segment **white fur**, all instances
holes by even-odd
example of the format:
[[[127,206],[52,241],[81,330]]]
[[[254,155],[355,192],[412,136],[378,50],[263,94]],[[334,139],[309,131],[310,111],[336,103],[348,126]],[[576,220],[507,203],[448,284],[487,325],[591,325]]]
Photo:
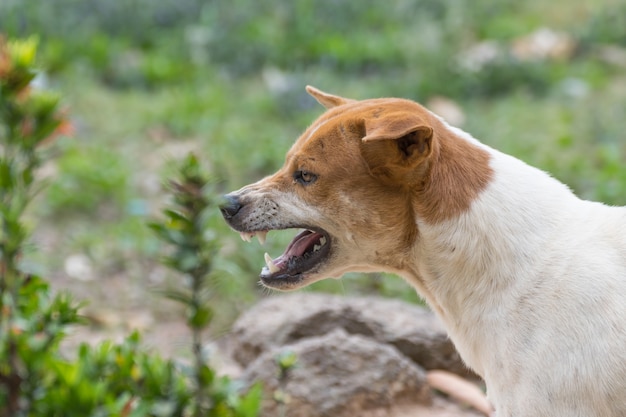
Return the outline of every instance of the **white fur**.
[[[500,417],[626,417],[626,209],[580,200],[565,186],[545,173],[509,156],[482,145],[491,155],[491,166],[495,173],[494,180],[465,214],[442,224],[433,225],[417,220],[421,237],[414,253],[419,275],[403,272],[409,283],[421,281],[426,288],[426,296],[444,321],[451,337],[467,364],[484,377],[488,385],[488,394]]]

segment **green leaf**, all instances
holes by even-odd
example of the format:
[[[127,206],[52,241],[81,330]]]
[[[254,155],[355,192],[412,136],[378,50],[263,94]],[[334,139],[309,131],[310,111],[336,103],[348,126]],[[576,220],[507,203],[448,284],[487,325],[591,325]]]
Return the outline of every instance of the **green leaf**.
[[[163,224],[156,222],[151,222],[147,223],[147,225],[150,229],[154,231],[158,236],[159,237],[163,239],[164,237],[163,235],[166,233],[167,229]]]
[[[280,368],[282,372],[290,369],[296,365],[298,358],[296,354],[292,351],[288,350],[283,350],[276,356],[275,360],[277,364]]]
[[[8,43],[8,51],[11,60],[15,66],[21,69],[31,67],[34,65],[38,44],[38,37],[32,36],[26,39],[13,40]]]
[[[196,329],[200,329],[206,327],[210,323],[212,319],[214,314],[213,310],[209,307],[203,307],[201,306],[191,310],[191,313],[188,319],[188,325],[192,328]]]
[[[261,383],[255,383],[246,394],[241,396],[240,402],[236,408],[236,412],[238,417],[254,417],[258,416],[260,409],[261,403],[263,396],[263,391]]]
[[[170,218],[170,220],[184,222],[182,223],[188,224],[190,223],[189,219],[179,212],[171,209],[166,209],[162,211],[166,216]]]
[[[200,261],[199,257],[194,252],[187,251],[178,259],[178,269],[182,272],[189,272],[195,269],[200,265]]]
[[[148,224],[148,227],[154,231],[157,235],[160,238],[168,243],[175,245],[180,245],[184,244],[186,240],[184,235],[180,231],[169,228],[164,225],[160,223],[153,222]]]
[[[204,364],[200,367],[199,371],[199,375],[200,381],[203,387],[207,387],[213,384],[216,375],[214,370],[210,367],[205,364]]]
[[[4,194],[6,192],[10,191],[14,187],[15,181],[12,172],[12,166],[10,162],[0,158],[0,193]]]
[[[192,301],[192,297],[189,293],[174,289],[156,289],[155,292],[171,300],[179,302],[185,305],[191,305]]]

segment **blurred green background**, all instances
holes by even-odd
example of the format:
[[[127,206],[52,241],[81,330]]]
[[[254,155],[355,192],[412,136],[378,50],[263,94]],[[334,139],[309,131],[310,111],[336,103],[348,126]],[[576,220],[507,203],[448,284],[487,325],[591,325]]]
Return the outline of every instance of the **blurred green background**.
[[[134,311],[149,307],[157,321],[167,320],[172,314],[149,289],[175,284],[156,260],[160,246],[145,224],[163,205],[162,179],[167,176],[171,161],[195,150],[218,179],[221,192],[230,191],[270,173],[282,165],[284,153],[299,134],[323,109],[303,91],[306,83],[349,98],[397,96],[418,100],[486,143],[548,171],[571,186],[581,197],[626,205],[626,3],[622,0],[401,0],[376,1],[296,0],[1,0],[0,5],[0,32],[9,37],[38,37],[41,72],[36,84],[60,92],[77,132],[74,137],[61,140],[41,174],[50,184],[31,208],[37,251],[28,256],[28,267],[51,278],[54,286],[68,288],[90,302],[92,307]],[[222,268],[231,274],[220,286],[221,328],[225,329],[236,314],[263,294],[256,277],[263,263],[264,250],[277,257],[293,233],[271,233],[265,246],[242,243],[237,234],[229,231],[216,213],[213,228],[223,236]],[[354,294],[379,294],[418,301],[413,291],[396,277],[350,275],[347,279],[317,283],[314,290]]]

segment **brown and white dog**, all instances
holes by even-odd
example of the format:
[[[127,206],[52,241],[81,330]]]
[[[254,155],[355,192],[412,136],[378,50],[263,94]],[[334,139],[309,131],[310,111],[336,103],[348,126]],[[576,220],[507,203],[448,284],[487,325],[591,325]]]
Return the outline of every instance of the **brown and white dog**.
[[[260,277],[264,286],[289,291],[328,277],[339,277],[350,271],[383,271],[399,274],[418,291],[445,324],[451,338],[466,363],[484,378],[498,417],[626,417],[626,209],[580,200],[564,185],[543,172],[483,144],[413,101],[391,98],[357,101],[306,88],[328,110],[300,136],[287,154],[284,166],[275,174],[227,195],[221,210],[227,222],[247,240],[256,235],[263,242],[268,231],[291,228],[303,229],[277,259],[268,256]]]

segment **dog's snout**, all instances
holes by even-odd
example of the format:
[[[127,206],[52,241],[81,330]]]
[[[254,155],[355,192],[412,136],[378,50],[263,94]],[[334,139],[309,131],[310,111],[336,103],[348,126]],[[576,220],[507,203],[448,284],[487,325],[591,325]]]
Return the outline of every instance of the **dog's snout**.
[[[230,219],[234,217],[238,213],[242,206],[237,196],[229,194],[223,196],[223,203],[219,207],[222,214],[225,219]]]

